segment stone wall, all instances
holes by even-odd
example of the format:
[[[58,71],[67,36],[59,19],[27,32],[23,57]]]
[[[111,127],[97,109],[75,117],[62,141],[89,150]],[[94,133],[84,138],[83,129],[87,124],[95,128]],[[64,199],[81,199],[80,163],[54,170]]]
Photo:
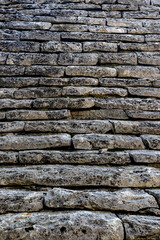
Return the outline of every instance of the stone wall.
[[[132,240],[136,239],[159,240],[160,236],[160,82],[160,0],[6,0],[0,0],[0,137],[0,240]]]

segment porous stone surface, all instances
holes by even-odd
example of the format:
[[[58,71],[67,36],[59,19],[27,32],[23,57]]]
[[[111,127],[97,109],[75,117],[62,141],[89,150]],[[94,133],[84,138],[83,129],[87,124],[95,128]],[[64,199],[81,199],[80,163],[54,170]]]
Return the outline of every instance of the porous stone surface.
[[[0,240],[137,240],[160,240],[160,235],[160,0],[18,0],[0,0]]]

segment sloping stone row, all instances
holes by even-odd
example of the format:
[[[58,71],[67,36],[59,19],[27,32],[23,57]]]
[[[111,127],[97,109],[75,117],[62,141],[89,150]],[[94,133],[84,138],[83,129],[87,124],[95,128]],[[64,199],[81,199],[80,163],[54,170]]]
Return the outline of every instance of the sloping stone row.
[[[160,235],[160,0],[154,0],[5,0],[0,0],[0,240],[137,240],[160,240]]]

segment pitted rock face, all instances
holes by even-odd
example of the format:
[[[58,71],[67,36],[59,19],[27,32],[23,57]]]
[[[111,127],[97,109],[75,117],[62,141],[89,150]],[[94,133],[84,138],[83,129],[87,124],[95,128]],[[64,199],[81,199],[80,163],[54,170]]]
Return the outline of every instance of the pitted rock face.
[[[0,240],[137,240],[160,240],[160,235],[160,0],[9,0],[0,0],[0,166]]]

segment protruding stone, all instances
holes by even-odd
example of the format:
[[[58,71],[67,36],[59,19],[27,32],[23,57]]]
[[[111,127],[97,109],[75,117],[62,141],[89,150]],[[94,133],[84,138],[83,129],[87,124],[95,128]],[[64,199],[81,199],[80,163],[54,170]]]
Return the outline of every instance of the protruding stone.
[[[130,117],[136,119],[142,119],[155,120],[159,120],[160,118],[160,111],[146,111],[126,110],[126,114]]]
[[[158,88],[146,87],[148,88],[143,87],[139,87],[133,88],[134,87],[129,87],[128,90],[131,95],[135,96],[150,97],[160,98],[160,89]]]
[[[76,135],[72,138],[74,147],[76,149],[98,149],[102,148],[113,149],[144,149],[144,146],[142,141],[141,138],[133,136],[125,135],[114,135],[106,134],[108,135],[102,134],[88,134],[84,135]]]
[[[106,213],[85,211],[72,211],[66,212],[46,212],[36,213],[28,214],[30,213],[9,214],[0,216],[0,234],[3,240],[7,240],[7,238],[14,240],[19,238],[34,239],[38,239],[42,238],[44,240],[54,239],[59,240],[63,238],[65,240],[71,239],[70,240],[80,239],[87,240],[89,239],[92,240],[100,238],[105,239],[107,235],[108,240],[123,240],[124,236],[123,226],[120,219],[114,214],[110,213]]]
[[[6,108],[10,109],[23,108],[31,108],[31,105],[32,101],[30,100],[21,100],[5,99],[0,99],[0,109],[8,109]]]
[[[151,149],[160,150],[160,136],[154,135],[142,135],[142,138],[146,145]]]
[[[158,208],[158,205],[154,197],[142,190],[135,190],[127,189],[114,191],[104,190],[105,189],[100,190],[96,189],[92,190],[72,190],[60,188],[53,188],[53,190],[50,190],[45,197],[45,205],[50,208],[64,208],[83,209],[102,210],[117,211],[115,210],[122,211],[126,211],[135,212],[140,210],[140,209],[156,207]]]
[[[146,150],[142,150],[138,151],[140,150],[136,151],[138,150],[132,150],[134,151],[129,151],[129,153],[132,157],[133,160],[137,163],[160,163],[160,151]]]

